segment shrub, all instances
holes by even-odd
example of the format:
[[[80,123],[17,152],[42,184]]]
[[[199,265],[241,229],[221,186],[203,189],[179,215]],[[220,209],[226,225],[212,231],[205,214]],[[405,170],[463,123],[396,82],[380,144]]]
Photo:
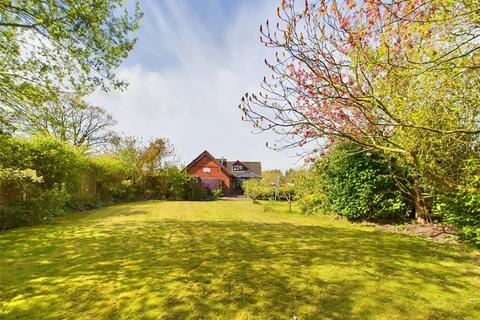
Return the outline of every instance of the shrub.
[[[162,170],[164,176],[167,182],[168,189],[166,195],[167,199],[176,200],[184,200],[190,197],[189,193],[193,190],[191,186],[198,183],[195,179],[182,170],[181,170],[176,167],[172,166]],[[192,197],[193,198],[199,197],[201,193],[197,194],[194,193]],[[194,192],[199,190],[195,189]]]
[[[295,199],[301,211],[306,214],[313,214],[317,213],[324,214],[331,213],[330,203],[323,187],[322,176],[315,166],[309,171],[298,175],[294,181],[295,189]]]
[[[223,196],[224,192],[223,194],[223,188],[219,187],[221,188],[219,188],[212,190],[212,195],[215,200]]]
[[[386,162],[378,153],[372,152],[368,153],[352,145],[338,145],[332,152],[318,163],[318,168],[322,173],[323,188],[334,212],[352,221],[371,221],[380,222],[401,221],[407,219],[411,212],[411,208],[397,185],[394,176]]]
[[[16,202],[8,206],[0,206],[0,230],[22,226],[33,225],[51,219],[52,217],[60,215],[64,213],[63,209],[70,197],[64,186],[59,186],[55,185],[51,189],[45,190],[40,192],[32,198],[25,201]]]
[[[200,201],[202,201],[208,199],[208,193],[206,188],[202,186],[202,184],[196,179],[192,177],[190,177],[187,190],[187,196],[185,200]]]
[[[28,157],[26,163],[28,167],[34,169],[44,180],[43,188],[49,188],[56,184],[63,184],[68,192],[73,193],[80,191],[80,180],[83,172],[87,170],[88,163],[80,150],[59,141],[51,137],[38,136],[31,139],[29,148]]]
[[[458,228],[460,237],[466,241],[480,247],[480,160],[476,159],[468,162],[465,168],[465,183],[459,186],[452,192],[442,194],[438,196],[435,205],[434,212],[442,216],[445,221]]]
[[[137,195],[137,191],[130,180],[123,180],[118,184],[112,185],[110,189],[113,201],[117,202],[126,201],[130,201],[136,199]]]
[[[149,199],[187,200],[203,200],[207,199],[207,191],[196,178],[192,177],[187,173],[174,166],[168,166],[168,167],[161,169],[145,178],[145,183],[141,186],[137,186],[145,197]]]
[[[294,198],[295,192],[294,184],[292,183],[285,183],[287,184],[280,185],[278,189],[278,195],[279,199],[287,200],[291,200]],[[273,190],[274,192],[276,191],[274,190]]]
[[[89,166],[87,174],[94,178],[96,183],[96,195],[99,200],[108,202],[111,201],[118,201],[127,198],[133,198],[134,192],[126,186],[127,174],[127,170],[122,162],[110,156],[103,156],[89,159]]]
[[[251,199],[255,204],[259,200],[264,200],[273,199],[275,192],[275,186],[264,185],[262,179],[250,179],[242,183],[242,187],[245,195]]]

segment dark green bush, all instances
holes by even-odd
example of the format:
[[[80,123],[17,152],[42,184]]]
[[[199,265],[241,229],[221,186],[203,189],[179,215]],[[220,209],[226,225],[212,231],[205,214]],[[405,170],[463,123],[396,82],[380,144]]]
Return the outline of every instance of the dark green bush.
[[[113,157],[107,156],[102,156],[89,159],[88,171],[85,174],[94,178],[96,185],[96,197],[102,202],[111,202],[125,200],[130,200],[134,197],[135,191],[131,189],[128,182],[125,182],[127,175],[127,171],[123,163]]]
[[[145,184],[136,187],[141,190],[144,198],[151,199],[185,200],[205,200],[207,197],[207,192],[197,179],[192,177],[184,171],[174,166],[170,166],[159,170],[155,173],[144,178]]]
[[[144,171],[139,175],[132,176],[127,163],[110,156],[106,156],[91,158],[86,155],[83,150],[58,141],[52,137],[40,136],[28,139],[3,135],[0,134],[0,192],[8,191],[10,195],[0,210],[0,228],[4,229],[22,225],[31,225],[46,220],[67,210],[84,210],[101,206],[106,203],[144,199],[195,200],[205,200],[208,196],[204,187],[194,178],[176,167],[172,166]]]
[[[332,210],[352,221],[398,222],[408,219],[412,210],[399,188],[391,171],[385,160],[376,152],[366,152],[357,147],[350,145],[338,145],[330,154],[322,159],[317,165],[322,174],[323,189],[329,200]]]
[[[37,194],[32,198],[25,201],[19,201],[7,206],[0,206],[0,230],[8,229],[15,227],[33,225],[49,220],[53,217],[64,214],[64,210],[63,209],[70,197],[64,186],[59,186],[55,185],[50,189],[42,191]]]
[[[202,185],[197,179],[193,178],[191,178],[188,183],[187,186],[187,191],[185,200],[198,201],[203,201],[208,199],[209,197],[207,189],[204,187]]]
[[[131,181],[129,180],[122,180],[120,183],[116,184],[110,186],[110,190],[113,202],[114,201],[115,202],[130,201],[138,199],[138,190],[133,186]]]
[[[29,150],[26,162],[27,167],[34,169],[38,175],[43,177],[43,184],[44,188],[49,188],[56,184],[63,184],[68,192],[73,193],[78,192],[80,188],[80,182],[82,174],[87,170],[88,163],[86,158],[82,153],[82,151],[59,141],[54,138],[41,136],[39,137],[33,137],[30,142]]]
[[[441,194],[437,196],[434,208],[434,213],[442,216],[445,221],[458,228],[460,237],[466,241],[480,247],[480,159],[469,161],[465,169],[465,183],[459,186],[452,192]]]

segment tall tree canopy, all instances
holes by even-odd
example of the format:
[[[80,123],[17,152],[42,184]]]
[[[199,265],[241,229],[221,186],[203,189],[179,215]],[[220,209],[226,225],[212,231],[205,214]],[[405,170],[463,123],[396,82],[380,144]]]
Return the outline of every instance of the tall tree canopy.
[[[148,141],[147,142],[139,138],[131,136],[114,136],[111,140],[111,154],[123,163],[128,170],[129,177],[134,183],[138,183],[146,176],[152,175],[158,170],[166,167],[171,164],[171,161],[175,162],[175,158],[177,157],[174,147],[167,138],[153,138]]]
[[[268,21],[260,27],[261,41],[268,47],[276,49],[274,61],[265,61],[272,72],[271,78],[265,76],[260,93],[245,94],[240,107],[245,113],[244,118],[260,130],[274,130],[288,138],[275,148],[285,148],[313,143],[313,152],[325,152],[339,139],[353,142],[366,148],[372,148],[401,157],[415,169],[419,213],[425,210],[419,185],[421,176],[429,176],[445,187],[454,183],[458,166],[451,166],[455,159],[464,159],[478,154],[480,127],[480,76],[480,4],[479,0],[442,1],[438,0],[422,1],[414,0],[382,1],[377,0],[347,1],[325,0],[300,3],[283,0],[277,11],[278,20],[273,23]]]
[[[124,0],[56,0],[48,1],[26,0],[1,0],[0,5],[0,111],[4,113],[30,106],[39,106],[54,99],[63,91],[72,91],[86,93],[95,88],[107,90],[124,86],[124,82],[116,78],[115,70],[125,58],[135,43],[133,32],[137,29],[141,14],[138,4],[130,11],[126,8]]]
[[[78,147],[83,146],[89,149],[104,144],[108,143],[113,135],[112,126],[116,123],[110,114],[100,107],[90,105],[85,102],[78,96],[67,94],[62,94],[57,100],[46,103],[39,107],[33,107],[25,108],[24,112],[17,112],[13,121],[17,129],[28,134],[52,135],[60,141],[66,142]]]

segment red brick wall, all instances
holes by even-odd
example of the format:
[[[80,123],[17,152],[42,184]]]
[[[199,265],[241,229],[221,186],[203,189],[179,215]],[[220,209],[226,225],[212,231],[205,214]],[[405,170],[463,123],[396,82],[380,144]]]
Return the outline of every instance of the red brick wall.
[[[193,176],[202,178],[219,179],[223,181],[226,189],[225,192],[226,195],[229,195],[231,190],[232,184],[231,177],[222,170],[216,162],[207,155],[203,155],[200,159],[187,169],[187,173]],[[207,168],[206,167],[210,168],[210,173],[203,172],[203,168]]]

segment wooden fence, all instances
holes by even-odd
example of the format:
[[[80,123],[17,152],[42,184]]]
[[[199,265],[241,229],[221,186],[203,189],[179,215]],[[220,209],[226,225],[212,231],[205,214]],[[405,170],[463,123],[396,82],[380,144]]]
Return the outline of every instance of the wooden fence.
[[[27,200],[27,194],[19,190],[12,188],[7,187],[9,186],[0,186],[0,205],[3,206],[7,206],[14,203]]]
[[[23,188],[25,189],[29,189],[32,191],[25,191],[18,187],[19,186],[0,185],[0,206],[8,206],[15,203],[26,201],[36,194],[40,189],[32,188]],[[97,184],[95,180],[91,177],[83,176],[80,181],[79,189],[77,193],[72,195],[74,196],[87,197],[96,195],[97,191]]]

